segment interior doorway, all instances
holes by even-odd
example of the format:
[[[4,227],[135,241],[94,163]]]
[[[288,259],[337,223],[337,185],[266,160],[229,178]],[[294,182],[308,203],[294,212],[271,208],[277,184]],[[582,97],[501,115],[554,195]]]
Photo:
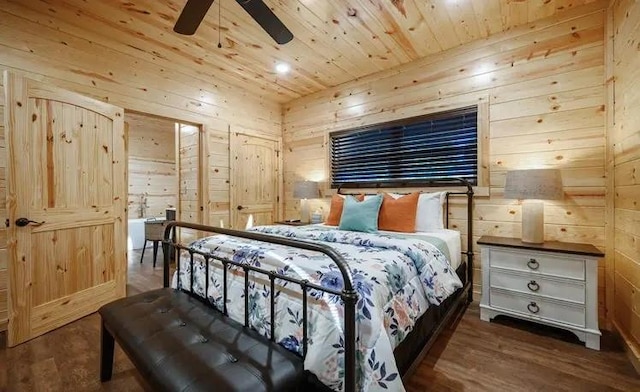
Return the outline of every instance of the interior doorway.
[[[162,270],[163,259],[161,240],[164,233],[164,221],[177,219],[195,222],[200,222],[199,161],[199,137],[201,126],[187,123],[168,118],[141,113],[126,111],[125,118],[127,133],[128,171],[128,244],[130,267],[144,268],[144,275],[153,275]],[[137,266],[145,262],[148,266]]]

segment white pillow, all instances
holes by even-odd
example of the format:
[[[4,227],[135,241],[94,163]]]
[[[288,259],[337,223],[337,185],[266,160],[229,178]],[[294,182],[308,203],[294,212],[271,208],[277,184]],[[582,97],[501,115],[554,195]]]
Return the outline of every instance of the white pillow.
[[[415,232],[425,232],[445,229],[444,228],[444,220],[443,207],[446,196],[446,192],[432,192],[428,193],[421,193],[419,197],[416,215],[416,221]],[[391,196],[396,199],[402,196],[402,194],[390,193]]]

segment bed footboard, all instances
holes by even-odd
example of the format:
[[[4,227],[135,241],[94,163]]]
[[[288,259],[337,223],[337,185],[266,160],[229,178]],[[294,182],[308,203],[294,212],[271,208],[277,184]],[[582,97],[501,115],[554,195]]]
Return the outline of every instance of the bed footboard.
[[[344,335],[345,377],[344,384],[346,392],[355,392],[356,388],[356,304],[358,296],[350,269],[340,254],[328,246],[311,242],[252,232],[234,230],[183,222],[174,221],[167,224],[164,232],[163,249],[175,249],[176,255],[177,270],[180,271],[180,252],[188,252],[190,261],[191,272],[190,287],[182,290],[200,299],[198,295],[194,293],[193,282],[193,271],[194,255],[201,255],[206,262],[205,297],[208,290],[209,279],[208,274],[210,260],[216,260],[223,264],[223,314],[227,317],[227,270],[229,266],[235,266],[244,270],[245,313],[244,326],[250,329],[249,316],[249,295],[249,274],[265,275],[269,280],[270,284],[271,327],[270,339],[275,342],[275,280],[279,279],[299,285],[302,291],[303,311],[303,342],[302,352],[304,357],[307,351],[307,335],[308,331],[307,320],[307,300],[308,290],[312,289],[339,296],[344,301]],[[176,228],[182,228],[217,234],[222,234],[313,251],[325,254],[335,263],[342,275],[343,281],[343,291],[331,289],[303,280],[232,260],[211,255],[188,247],[176,241]],[[165,288],[170,286],[170,252],[164,252],[164,269],[163,284]]]

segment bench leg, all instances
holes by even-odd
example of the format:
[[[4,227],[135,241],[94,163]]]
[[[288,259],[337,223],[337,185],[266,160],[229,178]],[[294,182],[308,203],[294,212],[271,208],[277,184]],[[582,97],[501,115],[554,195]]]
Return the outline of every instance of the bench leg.
[[[114,339],[110,332],[105,327],[104,323],[102,323],[101,336],[101,353],[100,372],[100,376],[101,382],[109,381],[112,376],[114,356]]]

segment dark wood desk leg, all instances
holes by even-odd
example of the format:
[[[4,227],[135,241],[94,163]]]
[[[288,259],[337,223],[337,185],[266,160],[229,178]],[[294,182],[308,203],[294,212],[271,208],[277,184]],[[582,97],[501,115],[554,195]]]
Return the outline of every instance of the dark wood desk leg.
[[[140,261],[141,265],[143,262],[145,249],[146,249],[147,240],[145,238],[145,242],[144,243],[141,257]]]
[[[159,242],[154,240],[153,243],[153,266],[155,269],[156,265],[156,264]]]

